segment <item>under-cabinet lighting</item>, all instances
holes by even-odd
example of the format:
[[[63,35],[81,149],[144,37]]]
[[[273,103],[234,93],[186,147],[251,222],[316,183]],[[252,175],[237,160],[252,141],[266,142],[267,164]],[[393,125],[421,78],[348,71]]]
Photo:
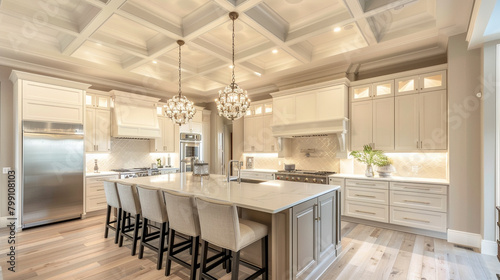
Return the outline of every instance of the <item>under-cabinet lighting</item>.
[[[243,156],[249,156],[257,158],[278,158],[278,153],[244,153]]]

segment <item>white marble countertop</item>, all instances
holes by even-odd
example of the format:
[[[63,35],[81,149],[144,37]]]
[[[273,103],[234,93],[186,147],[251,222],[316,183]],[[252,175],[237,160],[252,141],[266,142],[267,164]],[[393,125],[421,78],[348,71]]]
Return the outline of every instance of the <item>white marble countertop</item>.
[[[96,173],[92,172],[88,172],[86,173],[86,177],[92,177],[103,176],[112,175],[116,175],[120,174],[118,172],[110,171],[103,171]]]
[[[277,170],[273,169],[241,169],[241,171],[252,172],[261,172],[274,173],[278,172]]]
[[[231,203],[243,208],[255,210],[268,213],[277,213],[301,203],[340,188],[340,186],[315,184],[273,180],[257,184],[249,183],[239,183],[235,181],[227,182],[226,176],[212,174],[208,177],[202,178],[198,176],[194,176],[190,173],[173,173],[163,175],[123,179],[114,179],[110,181],[121,182],[125,184],[136,184],[156,188],[173,190],[188,194],[215,199]]]
[[[371,177],[367,177],[363,175],[357,174],[336,174],[328,176],[331,178],[344,178],[357,179],[374,180],[385,181],[400,182],[421,183],[438,184],[445,185],[449,185],[449,181],[444,179],[425,178],[411,177],[399,177],[395,176],[391,177],[377,177],[379,176]]]

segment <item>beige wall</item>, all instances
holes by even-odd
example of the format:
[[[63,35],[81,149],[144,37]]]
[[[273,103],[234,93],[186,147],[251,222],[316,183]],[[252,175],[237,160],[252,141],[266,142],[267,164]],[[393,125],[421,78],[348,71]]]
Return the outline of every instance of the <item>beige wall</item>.
[[[13,135],[14,131],[13,122],[13,85],[9,78],[12,68],[0,66],[0,95],[0,135],[1,139],[0,144],[0,167],[14,167],[14,139]],[[0,216],[7,216],[7,208],[6,204],[7,200],[7,175],[2,173],[0,181],[0,207]]]
[[[481,90],[481,51],[477,49],[468,51],[465,39],[465,34],[449,37],[448,50],[448,81],[449,125],[449,179],[450,183],[449,192],[449,229],[473,233],[480,233],[481,199],[481,122],[480,99],[474,95]]]

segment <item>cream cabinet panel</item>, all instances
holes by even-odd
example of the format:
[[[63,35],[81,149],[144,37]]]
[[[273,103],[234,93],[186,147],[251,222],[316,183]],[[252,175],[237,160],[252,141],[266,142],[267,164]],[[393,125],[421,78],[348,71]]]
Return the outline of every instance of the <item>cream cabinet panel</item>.
[[[316,106],[316,95],[314,94],[302,94],[296,96],[295,105],[296,106],[295,111],[296,117],[296,121],[305,122],[313,121],[316,120],[317,109]]]
[[[373,144],[373,148],[385,151],[393,151],[394,149],[394,98],[385,98],[381,99],[373,99]]]
[[[271,115],[264,115],[266,116],[262,116],[262,127],[260,128],[262,137],[263,143],[263,152],[278,152],[278,147],[277,138],[273,136],[271,126],[273,118],[273,116]]]
[[[86,109],[85,118],[86,122],[85,123],[85,151],[88,152],[94,152],[95,150],[95,128],[96,110],[94,109]]]
[[[264,141],[263,120],[264,116],[257,116],[259,117],[244,118],[244,152],[264,152]]]
[[[111,103],[110,105],[111,100],[110,96],[94,94],[87,93],[86,96],[85,103],[87,107],[91,107],[105,109],[110,109]]]
[[[420,76],[420,81],[419,88],[421,92],[430,91],[434,91],[439,90],[446,89],[447,85],[446,70],[444,70],[421,75]]]
[[[445,150],[447,147],[447,100],[446,90],[436,91],[421,93],[420,98],[420,149],[431,150]]]
[[[372,101],[370,100],[360,102],[355,102],[351,104],[351,150],[362,150],[364,145],[369,145],[372,141],[372,133],[373,129],[372,116]]]
[[[401,191],[391,191],[390,196],[391,206],[397,206],[409,208],[434,211],[443,212],[447,211],[447,195],[429,194],[418,194],[409,192]]]
[[[292,222],[293,226],[292,231],[292,237],[293,241],[292,250],[292,265],[293,279],[304,279],[304,275],[310,274],[318,265],[318,254],[317,250],[318,234],[318,226],[316,220],[316,214],[317,200],[313,199],[293,207],[292,212]]]
[[[83,105],[71,105],[55,103],[51,101],[47,101],[35,100],[24,98],[23,101],[23,120],[46,121],[52,122],[69,123],[83,123]]]
[[[419,147],[419,95],[413,94],[414,95],[398,96],[395,99],[395,150],[417,150]]]
[[[315,113],[316,115],[315,120],[321,120],[334,119],[347,117],[347,111],[348,113],[347,104],[345,101],[346,97],[346,91],[344,87],[340,87],[336,87],[330,88],[319,91],[315,94],[316,98],[316,111]],[[344,100],[340,103],[339,100]]]
[[[161,133],[161,137],[150,140],[150,152],[175,152],[176,145],[175,144],[175,137],[179,132],[178,126],[174,123],[168,118],[163,117],[159,117],[158,120],[160,128]]]
[[[86,152],[109,152],[111,149],[110,137],[111,133],[111,112],[108,110],[97,109],[91,108],[87,108],[85,116],[86,117],[85,128],[85,137],[86,141],[85,144]]]
[[[355,187],[349,186],[351,187],[346,188],[345,199],[353,201],[365,202],[369,203],[388,204],[389,200],[389,191],[380,189],[373,189],[362,187]]]
[[[340,207],[341,215],[344,215],[344,206],[345,188],[345,179],[341,178],[329,178],[329,185],[338,185],[341,187],[339,192],[338,190],[337,192],[337,196],[339,196],[338,199],[341,203],[340,202]]]
[[[23,98],[26,99],[42,101],[48,102],[53,104],[66,105],[70,105],[79,106],[83,105],[83,90],[47,84],[29,81],[23,81]]]
[[[367,180],[353,179],[346,179],[346,186],[349,187],[361,187],[371,189],[381,189],[385,190],[389,189],[389,183],[386,181],[378,181],[366,179]]]
[[[390,190],[403,191],[405,191],[414,193],[433,194],[440,194],[447,195],[447,185],[443,185],[421,184],[413,183],[399,182],[391,182]]]
[[[289,96],[285,97],[279,97],[273,99],[273,125],[289,124],[295,121],[295,113],[296,108],[295,103],[295,96]]]

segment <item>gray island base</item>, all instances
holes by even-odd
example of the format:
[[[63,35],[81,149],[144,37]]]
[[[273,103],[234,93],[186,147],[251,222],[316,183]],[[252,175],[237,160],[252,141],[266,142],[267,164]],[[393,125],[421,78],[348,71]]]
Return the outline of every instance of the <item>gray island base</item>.
[[[212,174],[208,177],[193,176],[189,173],[177,173],[157,176],[110,180],[127,184],[133,184],[168,190],[172,190],[191,195],[219,200],[235,204],[239,207],[242,218],[253,220],[265,224],[269,227],[269,261],[271,279],[316,279],[336,258],[340,250],[340,199],[338,192],[341,186],[302,183],[283,181],[269,181],[257,184],[249,183],[227,182],[225,176]],[[258,242],[242,250],[241,257],[255,264],[260,264],[260,244]]]

